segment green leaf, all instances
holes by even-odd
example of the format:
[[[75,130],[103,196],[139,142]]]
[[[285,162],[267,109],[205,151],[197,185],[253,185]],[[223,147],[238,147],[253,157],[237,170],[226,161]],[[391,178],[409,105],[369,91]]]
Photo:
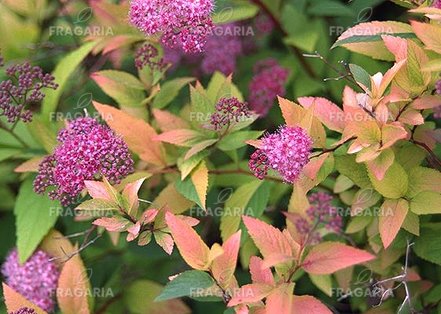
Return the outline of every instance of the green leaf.
[[[335,167],[339,172],[347,177],[352,181],[358,186],[362,188],[367,188],[371,186],[371,183],[368,177],[368,173],[365,165],[355,161],[355,155],[342,155],[340,156],[335,156]]]
[[[147,280],[137,280],[131,284],[128,288],[124,289],[124,302],[131,313],[166,313],[173,309],[173,313],[177,313],[181,314],[190,312],[188,308],[181,300],[177,300],[162,302],[155,302],[155,298],[159,296],[163,287],[157,283]]]
[[[371,90],[371,78],[368,72],[361,67],[355,64],[349,64],[349,68],[353,76],[356,81],[362,84],[370,90]]]
[[[33,190],[33,176],[22,183],[18,195],[14,210],[14,213],[16,217],[16,223],[17,245],[20,263],[24,262],[30,257],[41,241],[48,232],[54,225],[58,217],[59,210],[61,209],[59,202],[50,200],[47,195],[38,195]]]
[[[186,296],[191,296],[201,292],[206,289],[210,288],[214,283],[214,281],[210,275],[205,272],[196,270],[189,270],[191,271],[186,271],[177,276],[176,278],[169,282],[167,284],[162,292],[155,300],[156,302],[163,301]]]
[[[434,169],[422,167],[416,167],[409,170],[409,188],[407,192],[407,196],[411,197],[415,196],[421,192],[426,191],[441,193],[441,173]]]
[[[334,48],[348,44],[358,43],[379,42],[383,41],[382,36],[385,35],[391,35],[390,33],[385,32],[383,33],[379,33],[375,35],[358,35],[350,37],[337,41],[332,47],[333,48]],[[418,37],[413,33],[394,33],[392,34],[395,37],[414,39]]]
[[[215,106],[210,100],[207,95],[205,91],[202,87],[196,87],[190,86],[191,106],[190,119],[192,122],[192,124],[198,126],[205,123],[209,120],[210,115],[214,112]]]
[[[441,214],[441,194],[434,192],[429,191],[425,191],[418,194],[412,199],[410,203],[410,207],[411,211],[419,215],[434,214]]]
[[[241,216],[245,214],[249,216],[257,217],[261,216],[269,200],[269,185],[265,184],[261,181],[253,180],[253,181],[243,185],[238,188],[225,203],[223,213],[220,224],[221,236],[224,241],[227,239],[239,229],[241,222]]]
[[[441,230],[441,223],[428,223],[421,226],[420,236],[416,238],[415,243],[413,247],[414,252],[421,258],[436,264],[441,265],[441,242],[439,239],[439,230]]]
[[[214,13],[212,17],[215,24],[225,24],[248,19],[253,18],[259,11],[259,7],[250,3],[244,3],[244,5],[237,6],[233,7],[228,7],[224,8],[219,11]]]
[[[376,179],[375,175],[370,172],[368,172],[372,184],[377,191],[384,196],[388,198],[395,199],[405,196],[408,189],[408,178],[407,174],[401,165],[395,162],[390,167],[387,171],[382,181]]]
[[[259,137],[263,134],[263,131],[238,131],[240,132],[235,132],[224,137],[218,144],[218,148],[224,151],[228,151],[237,149],[242,147],[246,145],[245,141],[257,139]]]
[[[160,91],[155,97],[153,103],[153,107],[161,109],[168,105],[178,96],[181,89],[190,83],[194,81],[194,78],[188,77],[181,77],[183,78],[178,78],[165,82],[161,87]]]
[[[49,119],[51,114],[51,113],[55,112],[58,105],[59,100],[64,90],[66,84],[69,78],[78,67],[83,60],[97,44],[97,42],[93,41],[85,44],[76,50],[71,52],[62,59],[57,65],[55,69],[52,74],[55,78],[55,82],[60,86],[55,90],[48,90],[45,92],[46,96],[42,104],[42,114],[45,119]]]
[[[333,0],[315,0],[308,9],[308,13],[312,15],[320,16],[347,17],[351,17],[355,15],[355,12],[347,5],[337,1]]]

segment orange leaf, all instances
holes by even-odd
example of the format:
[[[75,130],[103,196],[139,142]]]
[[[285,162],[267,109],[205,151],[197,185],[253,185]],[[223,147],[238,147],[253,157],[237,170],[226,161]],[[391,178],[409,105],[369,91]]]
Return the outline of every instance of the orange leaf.
[[[344,120],[344,113],[337,105],[330,101],[324,98],[318,97],[302,97],[298,99],[301,106],[308,109],[315,103],[314,115],[326,126],[330,129],[341,133],[343,130],[345,125]]]
[[[371,260],[375,258],[375,256],[365,251],[337,242],[323,242],[313,247],[304,260],[302,264],[303,269],[308,273],[320,275],[329,274],[353,265],[363,263]]]
[[[317,175],[319,171],[330,154],[331,153],[325,153],[320,156],[312,158],[311,159],[309,163],[303,168],[303,172],[306,176],[312,180],[316,179]]]
[[[14,290],[4,283],[2,283],[3,291],[5,302],[7,309],[8,312],[14,312],[20,309],[21,308],[26,307],[34,310],[38,314],[48,314],[44,310],[39,307],[28,300],[20,294]]]
[[[234,272],[236,268],[238,254],[240,246],[241,230],[232,235],[222,246],[223,250],[223,254],[213,260],[212,264],[211,269],[213,276],[223,289],[229,289],[231,281],[234,275]]]
[[[332,312],[324,305],[318,300],[317,299],[313,297],[308,295],[303,295],[305,296],[295,296],[293,297],[292,306],[292,313],[299,314],[332,314]]]
[[[117,202],[116,196],[117,192],[116,191],[110,184],[106,184],[106,182],[104,182],[87,180],[85,181],[84,182],[85,186],[90,196],[95,199],[103,199],[112,202]]]
[[[13,170],[18,173],[33,172],[38,172],[38,169],[41,162],[44,158],[46,156],[43,156],[39,157],[35,157],[21,164]]]
[[[382,151],[380,155],[375,159],[367,162],[366,164],[369,170],[374,174],[377,179],[381,181],[384,178],[385,174],[390,167],[393,163],[395,159],[395,155],[392,149],[387,149]]]
[[[90,289],[89,278],[90,275],[85,268],[79,254],[76,254],[66,262],[62,270],[58,281],[57,296],[58,304],[63,314],[79,314],[77,313],[85,314],[90,313],[88,301],[89,289]]]
[[[129,203],[128,214],[131,215],[137,210],[139,206],[138,195],[139,190],[146,178],[142,178],[134,182],[127,184],[124,189],[122,193],[122,195],[126,197]]]
[[[411,25],[415,33],[418,37],[429,49],[434,51],[441,54],[441,28],[437,25],[419,22],[415,21],[411,21]]]
[[[269,285],[274,285],[275,283],[273,275],[270,268],[266,267],[264,267],[262,258],[256,256],[252,256],[250,259],[250,263],[249,267],[251,275],[252,281],[254,283],[263,283]]]
[[[381,213],[379,217],[379,229],[384,248],[387,248],[392,242],[395,238],[399,231],[407,215],[409,207],[409,202],[403,199],[396,200],[386,200],[383,204],[381,208]]]
[[[159,135],[155,136],[154,140],[176,145],[177,146],[187,147],[191,147],[195,144],[199,142],[202,136],[199,132],[189,129],[175,129],[166,132]]]
[[[133,152],[137,153],[142,160],[155,165],[162,166],[166,165],[164,151],[162,144],[153,140],[153,138],[158,135],[155,130],[145,121],[132,116],[124,112],[113,107],[95,102],[93,102],[96,109],[109,126],[118,134],[122,135],[122,136],[129,147]]]
[[[240,289],[236,290],[234,295],[228,303],[228,307],[232,307],[241,304],[249,304],[257,302],[261,300],[267,296],[274,288],[270,285],[255,283],[257,284],[250,284],[242,286]]]
[[[285,121],[287,125],[292,126],[299,126],[302,122],[308,113],[306,109],[295,103],[283,98],[279,97],[278,99],[280,108]],[[314,147],[324,147],[326,138],[326,131],[321,123],[316,117],[312,117],[312,123],[310,131],[310,135],[313,139]]]
[[[59,231],[52,229],[46,236],[41,243],[40,248],[54,258],[54,261],[60,269],[63,267],[67,256],[71,255],[75,251],[75,247],[71,243],[68,238],[65,238]]]
[[[210,256],[210,251],[206,244],[202,240],[200,236],[185,222],[178,218],[170,212],[166,212],[166,220],[167,224],[170,229],[176,245],[187,264],[193,268],[199,270],[207,270],[209,266]]]
[[[266,309],[267,313],[290,314],[292,313],[294,283],[283,283],[274,290],[267,296],[266,303]]]
[[[392,146],[394,144],[399,140],[407,138],[408,134],[406,130],[400,123],[396,122],[390,124],[384,125],[381,131],[382,133],[382,149],[385,149]]]
[[[206,210],[206,198],[208,187],[208,170],[206,166],[205,161],[202,161],[193,172],[191,175],[191,179],[195,187],[198,196],[203,209]]]
[[[164,132],[165,132],[177,129],[189,129],[190,127],[189,123],[181,118],[167,111],[165,111],[157,109],[153,109],[153,115],[158,124],[159,128]]]
[[[160,231],[159,231],[153,233],[156,241],[158,245],[160,245],[168,255],[172,255],[171,254],[173,250],[174,244],[173,238],[167,233],[165,233]]]
[[[258,248],[264,257],[265,258],[270,256],[276,253],[289,256],[292,256],[292,250],[289,242],[280,230],[258,219],[249,217],[247,216],[243,216],[243,221],[246,226],[251,237]]]

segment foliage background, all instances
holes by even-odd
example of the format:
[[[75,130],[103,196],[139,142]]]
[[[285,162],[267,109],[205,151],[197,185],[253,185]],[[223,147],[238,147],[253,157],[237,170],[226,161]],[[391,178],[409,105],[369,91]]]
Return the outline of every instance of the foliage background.
[[[9,135],[0,131],[0,260],[3,260],[9,250],[16,245],[16,222],[14,211],[20,211],[29,216],[29,230],[45,229],[52,219],[43,213],[33,216],[33,207],[42,203],[34,195],[26,194],[27,202],[19,203],[17,196],[23,179],[30,175],[17,173],[13,170],[29,157],[44,153],[44,147],[51,147],[54,143],[55,130],[62,125],[61,117],[76,117],[83,113],[84,106],[92,115],[94,110],[89,101],[91,97],[100,103],[117,104],[89,77],[95,71],[115,68],[108,58],[100,54],[87,56],[83,61],[72,58],[67,62],[60,63],[72,51],[83,45],[90,25],[103,25],[98,38],[110,27],[112,34],[137,33],[127,25],[107,21],[98,11],[99,1],[91,2],[77,0],[67,3],[51,0],[2,0],[0,4],[0,48],[7,62],[17,62],[28,60],[51,73],[58,66],[58,73],[70,74],[62,90],[57,111],[64,113],[57,117],[54,106],[47,99],[42,110],[49,116],[49,123],[43,123],[44,116],[38,118],[29,129],[21,125],[17,130],[32,148],[27,151],[16,147]],[[379,0],[263,0],[271,7],[282,7],[280,19],[281,26],[286,35],[277,28],[268,36],[257,38],[259,49],[256,53],[240,57],[233,80],[247,97],[253,65],[259,60],[269,57],[275,58],[291,71],[285,98],[295,99],[301,96],[322,96],[340,104],[343,86],[348,83],[343,80],[329,80],[324,83],[323,78],[332,78],[339,76],[321,60],[302,57],[301,53],[312,53],[316,50],[331,63],[337,65],[340,60],[360,65],[370,73],[385,72],[392,64],[388,62],[377,61],[341,48],[330,49],[337,36],[344,30],[358,23],[373,20],[387,20],[408,21],[408,16],[405,9],[389,1]],[[114,248],[107,237],[103,237],[82,253],[83,260],[90,273],[92,287],[111,288],[113,293],[127,299],[131,305],[131,312],[138,313],[137,308],[149,307],[143,293],[154,288],[148,285],[135,287],[132,283],[145,278],[165,285],[169,276],[187,268],[176,249],[171,257],[154,244],[144,247],[122,241]],[[274,190],[272,183],[265,183],[260,194],[269,205],[266,212],[280,227],[283,223],[280,211],[288,206],[289,194],[279,186]],[[296,288],[297,293],[315,295],[326,304],[333,306],[341,313],[351,313],[350,307],[346,301],[337,302],[318,289],[306,275],[298,280]],[[220,176],[215,179],[222,183],[210,190],[207,199],[207,208],[217,208],[223,194],[243,183],[245,179]],[[197,229],[209,244],[220,242],[219,217],[206,216]],[[67,211],[56,220],[55,228],[66,234],[72,234],[86,230],[90,226],[90,222],[74,222]],[[418,263],[422,278],[430,278],[436,285],[441,282],[441,268],[412,255],[412,264]],[[251,127],[256,130],[273,130],[284,121],[276,104],[267,118],[259,120]],[[225,305],[217,303],[199,302],[187,299],[193,313],[222,313]],[[134,48],[132,44],[123,50],[119,69],[136,75],[134,64]],[[189,99],[189,88],[181,88],[166,110],[177,112]],[[218,8],[228,7],[245,8],[241,14],[250,15],[249,1],[217,0]],[[167,75],[166,82],[181,77],[193,76],[192,69],[181,65],[177,70]],[[61,26],[67,28],[81,27],[79,34],[52,34],[53,26]],[[157,187],[152,189],[143,189],[143,199],[153,199],[161,189]],[[237,275],[240,282],[249,282],[248,271],[238,269]],[[212,159],[218,166],[227,162],[228,156],[219,154]],[[393,244],[401,251],[405,245],[405,235]],[[107,302],[106,296],[96,299],[98,307]],[[108,309],[106,313],[121,313],[121,308]],[[199,79],[205,87],[210,77],[204,76]],[[246,158],[251,150],[244,148],[239,151]],[[432,218],[430,222],[441,222],[439,218]],[[356,241],[362,243],[366,240],[361,236]],[[122,12],[115,12],[112,17],[118,17]],[[7,311],[1,303],[0,312]],[[439,145],[436,153],[441,156]],[[366,302],[361,299],[352,302]]]

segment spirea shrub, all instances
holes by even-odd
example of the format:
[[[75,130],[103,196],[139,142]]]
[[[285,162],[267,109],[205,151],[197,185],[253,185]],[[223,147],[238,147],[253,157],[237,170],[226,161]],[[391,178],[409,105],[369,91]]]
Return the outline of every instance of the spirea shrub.
[[[238,314],[347,313],[437,313],[441,311],[440,253],[441,175],[441,10],[439,1],[425,0],[332,1],[246,0],[96,0],[85,3],[68,1],[1,1],[0,6],[0,66],[6,68],[0,75],[0,217],[2,290],[4,299],[0,312],[17,314],[210,313]]]

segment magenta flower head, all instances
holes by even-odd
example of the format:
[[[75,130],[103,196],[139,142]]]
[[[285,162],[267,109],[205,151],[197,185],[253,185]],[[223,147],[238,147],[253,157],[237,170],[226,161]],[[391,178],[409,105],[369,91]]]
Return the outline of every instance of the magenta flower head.
[[[19,309],[16,311],[8,313],[11,314],[37,314],[37,312],[34,312],[36,311],[30,308],[24,307]]]
[[[289,75],[289,71],[279,65],[275,59],[266,59],[256,64],[254,68],[254,76],[249,86],[249,100],[251,109],[261,116],[266,116],[272,106],[277,96],[285,96],[285,86],[284,86]]]
[[[39,167],[39,172],[34,182],[34,189],[36,193],[42,194],[49,188],[49,198],[60,200],[63,207],[71,204],[84,188],[84,180],[101,179],[104,175],[111,184],[118,184],[124,177],[133,172],[133,161],[126,143],[109,128],[103,125],[99,124],[97,120],[87,117],[74,120],[69,122],[67,127],[59,132],[58,136],[59,146],[55,149],[54,153],[43,160]]]
[[[163,70],[166,65],[163,58],[160,57],[158,49],[153,45],[149,43],[145,43],[136,50],[135,55],[135,64],[136,68],[140,70],[147,66],[152,70]]]
[[[8,122],[14,123],[21,119],[24,122],[30,122],[32,119],[32,113],[29,109],[29,106],[33,104],[40,103],[46,95],[41,91],[45,88],[55,89],[59,86],[54,81],[54,77],[51,75],[43,72],[41,68],[37,66],[31,66],[28,62],[21,64],[13,65],[7,68],[5,72],[8,78],[0,83],[0,114],[7,117]],[[0,59],[0,66],[3,66],[3,59]]]
[[[441,0],[434,0],[432,4],[432,8],[433,7],[440,9],[441,9]]]
[[[162,40],[165,45],[172,47],[180,44],[185,52],[199,52],[203,51],[206,39],[213,27],[213,24],[210,16],[214,8],[214,4],[213,0],[132,0],[130,6],[129,17],[130,23],[149,36],[157,34],[162,34]]]
[[[297,230],[301,235],[308,236],[308,244],[316,244],[320,242],[322,238],[321,230],[325,229],[329,232],[333,232],[338,234],[342,232],[343,222],[342,218],[338,213],[337,209],[331,204],[333,197],[327,193],[321,192],[316,192],[308,196],[310,206],[306,212],[307,216],[307,219],[302,217],[297,218],[295,222],[295,226]]]
[[[221,130],[225,127],[228,127],[234,123],[239,122],[245,119],[250,116],[250,112],[248,108],[248,104],[241,102],[235,97],[229,98],[221,98],[217,104],[215,113],[212,114],[210,118],[210,127],[217,131]]]
[[[216,26],[213,34],[208,39],[206,45],[201,67],[204,74],[211,74],[218,71],[226,75],[232,74],[236,68],[236,60],[242,53],[242,42],[240,37],[236,35],[235,30],[236,24],[231,23],[218,26]]]
[[[5,277],[6,284],[32,302],[44,310],[50,312],[54,310],[55,303],[54,298],[60,273],[56,265],[48,254],[42,250],[38,250],[22,265],[19,264],[17,249],[15,249],[10,252],[1,268],[2,275]],[[28,312],[21,308],[18,313],[34,313]]]
[[[291,127],[286,125],[279,128],[277,132],[265,135],[262,141],[261,147],[252,154],[249,163],[249,168],[259,179],[263,179],[267,174],[270,168],[278,172],[286,183],[292,183],[297,180],[303,167],[309,162],[309,157],[311,153],[313,141],[304,129],[300,127]]]

